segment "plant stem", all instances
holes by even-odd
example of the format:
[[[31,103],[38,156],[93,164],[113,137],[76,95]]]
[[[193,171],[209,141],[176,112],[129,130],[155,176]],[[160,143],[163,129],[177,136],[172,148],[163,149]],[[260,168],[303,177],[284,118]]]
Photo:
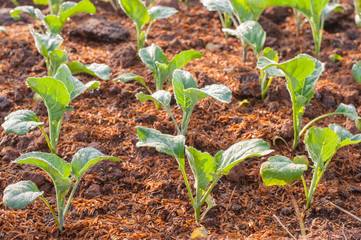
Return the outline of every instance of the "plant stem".
[[[182,135],[186,136],[186,133],[188,126],[192,111],[193,111],[194,106],[189,110],[191,111],[184,111],[183,116],[181,127],[182,133]]]
[[[80,183],[80,176],[76,181],[70,194],[66,205],[63,213],[63,217],[65,218],[65,216],[68,210],[72,199],[77,188],[79,183]]]
[[[178,134],[181,134],[181,132],[175,119],[174,116],[170,110],[170,109],[167,108],[167,111],[170,115],[174,123],[177,130]]]
[[[42,196],[38,197],[43,200],[50,210],[57,225],[60,230],[60,224],[55,213],[53,209],[47,200]]]
[[[41,125],[37,127],[39,127],[39,128],[42,132],[48,145],[49,149],[50,149],[52,154],[56,154],[56,151],[52,146],[49,139],[47,134],[45,132],[42,126]]]
[[[194,199],[193,196],[190,186],[185,170],[183,166],[181,166],[180,161],[177,159],[178,162],[180,167],[179,167],[182,173],[189,195],[193,208],[196,209],[196,204]]]
[[[54,14],[54,10],[52,4],[52,0],[48,0],[48,5],[50,12],[50,14]]]
[[[304,188],[305,194],[306,199],[308,199],[308,192],[307,187],[304,176],[302,174],[301,176]]]
[[[325,114],[318,117],[312,120],[300,131],[299,136],[301,137],[310,126],[317,121],[327,117],[330,116],[338,114],[339,114],[341,113],[337,113],[333,112],[334,113]]]

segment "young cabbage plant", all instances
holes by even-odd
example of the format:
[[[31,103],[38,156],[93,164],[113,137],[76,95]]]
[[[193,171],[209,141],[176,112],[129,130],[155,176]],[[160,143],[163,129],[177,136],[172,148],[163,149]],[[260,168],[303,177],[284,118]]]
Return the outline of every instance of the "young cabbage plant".
[[[354,0],[355,16],[355,22],[357,26],[357,27],[361,27],[361,0]]]
[[[179,11],[175,8],[162,6],[155,6],[151,8],[147,7],[141,0],[118,0],[119,5],[120,5],[128,17],[131,18],[136,26],[137,38],[137,47],[138,51],[143,48],[144,48],[146,43],[148,34],[150,29],[152,25],[156,20],[161,19],[167,18],[173,15]],[[145,24],[149,24],[147,28],[144,32],[142,29]]]
[[[243,60],[245,60],[247,55],[247,46],[251,46],[251,47],[258,61],[258,59],[262,56],[269,58],[273,61],[278,62],[278,53],[271,48],[267,48],[262,51],[266,38],[266,33],[258,22],[252,20],[248,20],[240,24],[235,30],[226,28],[221,30],[231,35],[235,36],[241,39],[244,47],[243,52]],[[260,69],[261,89],[261,94],[262,100],[264,99],[268,89],[272,81],[273,77],[266,72],[271,70],[266,70]]]
[[[26,83],[40,96],[48,110],[49,130],[49,137],[45,132],[43,128],[44,122],[41,122],[38,117],[33,111],[27,110],[18,110],[9,114],[9,115],[5,117],[5,121],[2,125],[6,133],[14,133],[18,135],[23,135],[38,127],[42,132],[52,153],[56,154],[56,148],[59,138],[62,121],[64,113],[72,108],[69,104],[71,100],[82,94],[85,90],[98,88],[100,84],[98,81],[92,81],[84,84],[79,80],[72,76],[71,72],[65,63],[58,70],[56,75],[53,77],[31,78],[27,79]]]
[[[68,63],[69,61],[66,51],[60,49],[63,42],[63,38],[58,34],[47,33],[43,34],[35,32],[34,28],[30,28],[30,32],[34,38],[35,44],[38,51],[45,59],[48,75],[53,77],[57,72],[59,68],[62,64],[67,64],[68,67],[72,74],[82,73],[86,73],[99,78],[103,80],[110,80],[110,75],[111,69],[108,65],[95,63],[85,65],[77,61],[75,61]]]
[[[34,4],[44,5],[48,5],[50,13],[45,16],[39,9],[32,6],[19,6],[13,9],[10,13],[12,17],[16,20],[20,19],[20,14],[24,12],[29,14],[31,16],[35,23],[37,23],[37,20],[42,20],[48,32],[55,34],[59,34],[63,26],[68,19],[74,15],[80,13],[84,13],[95,14],[96,10],[95,6],[88,0],[83,0],[77,3],[68,1],[63,3],[63,0],[33,0]],[[39,29],[44,33],[43,28],[38,24]]]
[[[35,152],[24,154],[11,163],[23,164],[27,164],[39,167],[47,173],[54,183],[56,195],[58,215],[56,215],[51,205],[44,197],[44,192],[40,191],[34,182],[30,181],[23,181],[7,186],[4,191],[3,199],[4,205],[13,208],[22,209],[39,198],[44,201],[47,206],[50,210],[61,233],[63,231],[64,221],[72,199],[80,181],[85,172],[91,167],[97,163],[104,160],[118,161],[122,160],[116,157],[108,156],[93,148],[90,147],[81,149],[74,155],[71,164],[54,154]],[[68,198],[66,203],[66,197],[70,190],[72,189]],[[72,183],[74,179],[75,181],[74,186]]]
[[[223,175],[228,175],[231,169],[237,164],[250,157],[258,157],[266,155],[272,152],[268,143],[259,139],[248,140],[239,142],[233,145],[225,151],[221,150],[213,157],[208,152],[203,153],[191,147],[185,146],[185,139],[184,135],[175,136],[164,134],[156,130],[144,127],[138,126],[136,127],[139,139],[136,147],[155,147],[157,151],[167,154],[174,157],[179,165],[179,169],[182,173],[195,214],[196,221],[199,222],[212,207],[216,205],[210,194],[215,185]],[[184,150],[186,153],[187,159],[192,171],[195,182],[194,187],[196,191],[195,197],[193,196],[192,189],[185,170],[185,159]],[[207,207],[201,216],[201,207],[207,202]]]
[[[322,63],[308,55],[304,54],[301,54],[296,57],[283,63],[278,63],[262,56],[257,63],[257,67],[261,69],[270,69],[267,73],[270,75],[286,77],[287,87],[291,97],[293,112],[294,138],[293,147],[294,150],[296,148],[300,138],[312,124],[319,120],[332,115],[341,114],[346,115],[350,120],[357,121],[360,119],[354,106],[352,105],[346,105],[341,103],[335,112],[322,115],[312,120],[302,129],[302,117],[306,105],[309,105],[315,91],[315,86],[323,70],[323,66]],[[275,67],[278,69],[271,69],[271,67]]]
[[[165,91],[167,91],[172,81],[174,71],[183,67],[190,61],[197,58],[201,58],[203,56],[201,53],[194,50],[190,50],[184,51],[176,55],[172,60],[168,61],[167,57],[161,49],[161,48],[153,44],[150,47],[144,48],[139,51],[139,55],[141,60],[154,74],[154,81],[156,85],[156,91],[159,91],[163,89],[163,85],[166,84]],[[143,78],[135,74],[129,73],[124,73],[119,76],[113,80],[117,81],[128,82],[134,80],[138,82],[144,86],[148,90],[149,94],[153,94],[152,90],[146,84]],[[155,102],[157,109],[161,109],[161,105]]]
[[[220,102],[225,103],[230,103],[232,96],[232,92],[225,86],[221,84],[215,84],[207,86],[203,88],[199,89],[196,82],[190,72],[179,70],[175,70],[173,74],[173,81],[172,79],[174,93],[177,104],[183,111],[183,117],[180,129],[170,109],[171,94],[163,90],[157,91],[151,95],[147,95],[143,93],[136,94],[137,99],[143,102],[150,100],[155,102],[163,106],[167,110],[171,117],[179,134],[185,136],[187,131],[190,119],[192,113],[194,108],[198,101],[204,98],[210,97]]]
[[[361,142],[361,134],[353,135],[347,130],[336,124],[332,124],[327,128],[323,128],[313,127],[308,130],[305,137],[304,142],[309,155],[313,163],[313,175],[311,183],[308,188],[303,173],[308,170],[309,161],[306,156],[296,156],[293,161],[287,157],[279,155],[269,158],[268,161],[262,164],[260,171],[264,184],[267,186],[279,185],[280,186],[292,183],[301,178],[302,180],[307,202],[306,209],[311,208],[312,199],[320,180],[336,151],[342,147],[353,144],[357,144]]]
[[[231,4],[228,0],[201,0],[201,3],[206,7],[208,11],[217,11],[219,18],[221,22],[222,28],[229,28],[232,26],[232,22],[233,8]],[[228,38],[228,33],[225,33],[226,38]]]

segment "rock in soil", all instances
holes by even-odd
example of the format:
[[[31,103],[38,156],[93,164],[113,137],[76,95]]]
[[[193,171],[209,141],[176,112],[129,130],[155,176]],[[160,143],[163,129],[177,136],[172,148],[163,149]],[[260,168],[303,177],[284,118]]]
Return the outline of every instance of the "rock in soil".
[[[114,52],[110,59],[111,66],[114,68],[118,68],[120,66],[123,68],[127,68],[132,66],[137,63],[138,59],[137,58],[137,53],[135,49],[130,45],[127,46]]]

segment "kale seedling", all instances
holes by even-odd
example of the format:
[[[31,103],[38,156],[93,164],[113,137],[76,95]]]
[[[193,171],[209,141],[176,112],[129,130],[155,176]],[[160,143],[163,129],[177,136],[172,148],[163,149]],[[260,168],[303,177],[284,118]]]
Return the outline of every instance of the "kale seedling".
[[[194,50],[190,50],[184,51],[176,55],[172,60],[168,61],[167,57],[161,49],[161,48],[153,44],[146,48],[139,50],[139,55],[141,60],[154,74],[154,81],[156,85],[156,91],[162,90],[164,84],[166,84],[165,91],[167,91],[169,86],[172,81],[173,73],[176,69],[179,69],[183,67],[190,61],[197,58],[200,58],[204,55]],[[135,74],[130,73],[120,74],[120,76],[113,80],[117,81],[128,82],[133,80],[137,81],[141,84],[148,90],[149,94],[153,94],[152,90],[147,86],[143,78]],[[161,108],[161,104],[156,103],[157,110]]]
[[[66,64],[62,64],[58,70],[56,75],[53,77],[31,78],[27,79],[26,83],[41,97],[48,110],[49,128],[49,137],[45,132],[43,128],[44,122],[41,122],[33,111],[27,110],[18,110],[9,114],[5,119],[5,121],[2,125],[6,133],[14,133],[19,135],[23,135],[38,127],[42,132],[52,153],[56,154],[56,146],[58,142],[63,116],[67,110],[72,110],[72,108],[69,104],[71,100],[82,94],[85,90],[90,89],[98,88],[100,84],[98,81],[92,81],[84,84],[79,80],[72,76],[71,72]]]
[[[141,0],[118,0],[119,4],[127,15],[128,17],[132,19],[136,26],[137,36],[137,47],[138,51],[143,48],[144,48],[146,43],[148,34],[151,27],[154,22],[158,19],[168,18],[178,12],[178,10],[174,8],[170,7],[160,6],[155,6],[149,9],[145,4],[143,4]],[[149,25],[146,30],[142,32],[142,27],[147,24]]]
[[[142,93],[137,94],[137,98],[142,102],[148,100],[157,101],[165,107],[173,120],[178,132],[177,136],[168,135],[154,129],[138,126],[136,127],[139,139],[136,147],[155,147],[158,151],[175,157],[183,176],[192,205],[195,211],[195,218],[198,223],[204,216],[214,205],[214,201],[210,194],[215,185],[222,176],[228,174],[232,167],[249,157],[262,156],[270,153],[269,144],[259,139],[255,139],[238,142],[225,151],[219,151],[214,157],[207,153],[201,152],[191,147],[185,146],[185,138],[191,114],[198,100],[209,97],[224,103],[229,103],[232,96],[231,91],[223,85],[215,84],[198,89],[195,80],[189,72],[178,70],[173,72],[173,83],[174,93],[178,106],[183,110],[183,119],[180,129],[170,110],[171,93],[161,90],[151,95],[146,95]],[[185,157],[186,155],[195,180],[194,187],[196,191],[196,195],[194,198],[185,169]],[[202,217],[200,212],[203,203],[207,203],[207,209],[203,212]]]
[[[245,45],[243,46],[251,46],[254,53],[258,60],[261,56],[265,56],[273,61],[278,62],[278,53],[272,49],[268,47],[262,51],[266,38],[266,33],[258,22],[252,20],[248,20],[240,24],[235,30],[226,28],[222,29],[225,32],[233,36],[240,38]],[[274,76],[270,76],[267,72],[275,68],[267,70],[260,69],[261,89],[261,97],[263,101]],[[245,61],[247,49],[244,47],[244,59]]]
[[[263,181],[266,186],[278,185],[280,186],[292,183],[301,178],[303,183],[306,199],[307,200],[306,209],[309,209],[311,205],[313,196],[320,180],[336,151],[342,147],[353,144],[357,144],[361,142],[361,134],[353,135],[347,130],[336,124],[332,124],[327,128],[323,128],[313,127],[308,130],[305,137],[304,142],[309,155],[313,163],[313,175],[311,183],[308,188],[303,174],[308,168],[309,162],[306,156],[296,156],[293,161],[286,157],[279,155],[269,158],[268,161],[262,164],[260,171]]]
[[[257,67],[264,70],[269,69],[268,73],[270,75],[286,77],[287,87],[291,97],[293,112],[294,138],[293,147],[294,150],[296,148],[300,138],[312,124],[319,120],[332,115],[341,114],[346,115],[350,120],[357,121],[360,119],[354,106],[352,105],[346,105],[341,103],[335,112],[322,115],[312,120],[302,129],[302,117],[306,105],[309,105],[315,91],[315,86],[323,70],[323,66],[322,63],[308,55],[304,54],[301,54],[296,57],[283,63],[278,63],[265,57],[262,57],[258,60]],[[276,67],[278,69],[270,69],[272,67]]]
[[[50,210],[61,233],[63,230],[64,220],[72,199],[79,183],[82,177],[87,170],[95,164],[103,160],[120,161],[120,158],[104,155],[96,149],[88,147],[80,150],[74,155],[71,164],[54,154],[35,152],[24,154],[11,163],[27,164],[39,167],[45,171],[51,178],[54,183],[57,201],[58,216],[57,217],[52,207],[44,197],[42,192],[41,192],[33,181],[23,181],[7,186],[4,191],[3,200],[5,206],[21,209],[39,198],[44,201]],[[72,190],[66,203],[66,197],[72,187]],[[75,180],[75,185],[71,184],[73,180]]]
[[[73,2],[63,2],[63,0],[33,0],[34,4],[44,5],[48,5],[50,14],[45,16],[39,9],[32,6],[19,6],[13,9],[11,12],[12,17],[17,21],[20,17],[20,13],[24,12],[29,14],[33,19],[35,23],[39,20],[42,20],[48,32],[55,34],[59,34],[63,26],[67,20],[74,15],[85,12],[90,14],[94,14],[96,10],[95,6],[88,0],[83,0],[77,3]],[[39,29],[44,33],[43,29],[38,25]]]

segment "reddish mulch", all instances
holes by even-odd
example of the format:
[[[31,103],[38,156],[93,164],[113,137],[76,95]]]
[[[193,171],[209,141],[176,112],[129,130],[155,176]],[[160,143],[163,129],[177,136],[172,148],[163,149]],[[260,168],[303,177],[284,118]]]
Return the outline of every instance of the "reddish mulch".
[[[75,111],[68,112],[64,118],[57,154],[69,161],[78,149],[91,145],[106,153],[121,157],[125,161],[118,163],[103,162],[95,166],[83,177],[66,219],[64,232],[60,235],[50,212],[42,201],[36,201],[24,209],[16,210],[5,207],[2,202],[2,194],[5,186],[23,179],[31,179],[45,192],[45,196],[55,208],[56,199],[51,180],[43,175],[41,170],[29,166],[10,164],[21,154],[33,151],[49,151],[40,132],[35,131],[24,136],[17,136],[0,131],[0,239],[188,239],[193,230],[198,227],[182,176],[174,159],[153,149],[136,148],[137,139],[135,126],[140,125],[154,128],[169,134],[176,134],[173,124],[165,110],[157,111],[151,101],[143,104],[136,100],[135,93],[146,90],[137,83],[119,83],[112,81],[102,81],[100,89],[87,92],[71,102]],[[233,38],[225,39],[216,13],[205,10],[199,2],[193,1],[188,9],[183,3],[179,3],[180,13],[168,19],[158,21],[154,24],[147,44],[156,43],[171,57],[183,50],[194,49],[203,53],[205,57],[190,62],[184,69],[190,71],[201,86],[217,83],[225,84],[234,92],[231,104],[221,104],[210,99],[202,100],[194,110],[189,127],[187,144],[201,150],[215,154],[218,150],[227,148],[238,141],[254,138],[261,138],[270,143],[277,136],[283,136],[291,147],[292,141],[292,111],[290,99],[283,79],[276,79],[270,88],[265,101],[261,101],[255,57],[249,48],[249,59],[244,63],[241,57],[242,50],[239,40]],[[259,173],[260,166],[268,157],[248,159],[233,169],[230,175],[221,179],[212,193],[217,204],[201,223],[215,238],[226,239],[291,239],[286,232],[273,217],[274,213],[295,237],[300,237],[300,228],[292,202],[293,195],[302,211],[306,205],[301,180],[287,187],[265,187]],[[361,239],[361,223],[330,205],[330,201],[356,215],[361,216],[361,146],[351,146],[339,150],[328,167],[314,197],[312,209],[305,214],[305,228],[310,239]],[[112,78],[127,70],[141,75],[151,84],[153,76],[142,63],[132,57],[136,48],[135,27],[130,19],[109,9],[99,8],[95,16],[81,15],[74,17],[65,24],[62,34],[64,41],[62,48],[68,51],[69,59],[89,63],[105,63],[112,66]],[[325,63],[325,70],[316,86],[316,93],[304,116],[305,123],[322,113],[333,112],[340,103],[354,104],[360,113],[360,95],[361,85],[354,81],[351,70],[352,64],[361,59],[361,30],[354,25],[352,5],[345,1],[348,11],[332,14],[326,22],[321,53],[318,59]],[[41,120],[47,122],[45,107],[32,101],[33,93],[25,84],[25,80],[29,77],[46,75],[45,61],[37,52],[28,28],[29,21],[25,19],[5,27],[9,34],[0,33],[0,125],[9,113],[18,109],[33,109],[41,116]],[[266,44],[279,52],[281,62],[302,53],[313,55],[313,41],[309,24],[304,24],[300,37],[296,36],[295,20],[290,9],[271,8],[266,10],[259,21],[267,32]],[[107,42],[93,39],[95,33],[80,35],[73,32],[76,27],[93,18],[106,20],[129,31],[131,39],[123,41]],[[339,115],[319,122],[318,126],[326,126],[334,121],[356,134],[357,130],[352,122]],[[282,141],[277,141],[274,154],[282,154],[290,157],[306,153],[302,143],[294,153]],[[327,57],[336,52],[344,58],[341,62],[333,62]],[[174,103],[172,110],[180,122],[181,112]],[[81,79],[86,82],[94,78],[80,74]],[[310,169],[306,175],[308,184],[312,175]],[[242,99],[247,99],[249,104],[239,106]],[[217,46],[208,50],[211,43]]]

